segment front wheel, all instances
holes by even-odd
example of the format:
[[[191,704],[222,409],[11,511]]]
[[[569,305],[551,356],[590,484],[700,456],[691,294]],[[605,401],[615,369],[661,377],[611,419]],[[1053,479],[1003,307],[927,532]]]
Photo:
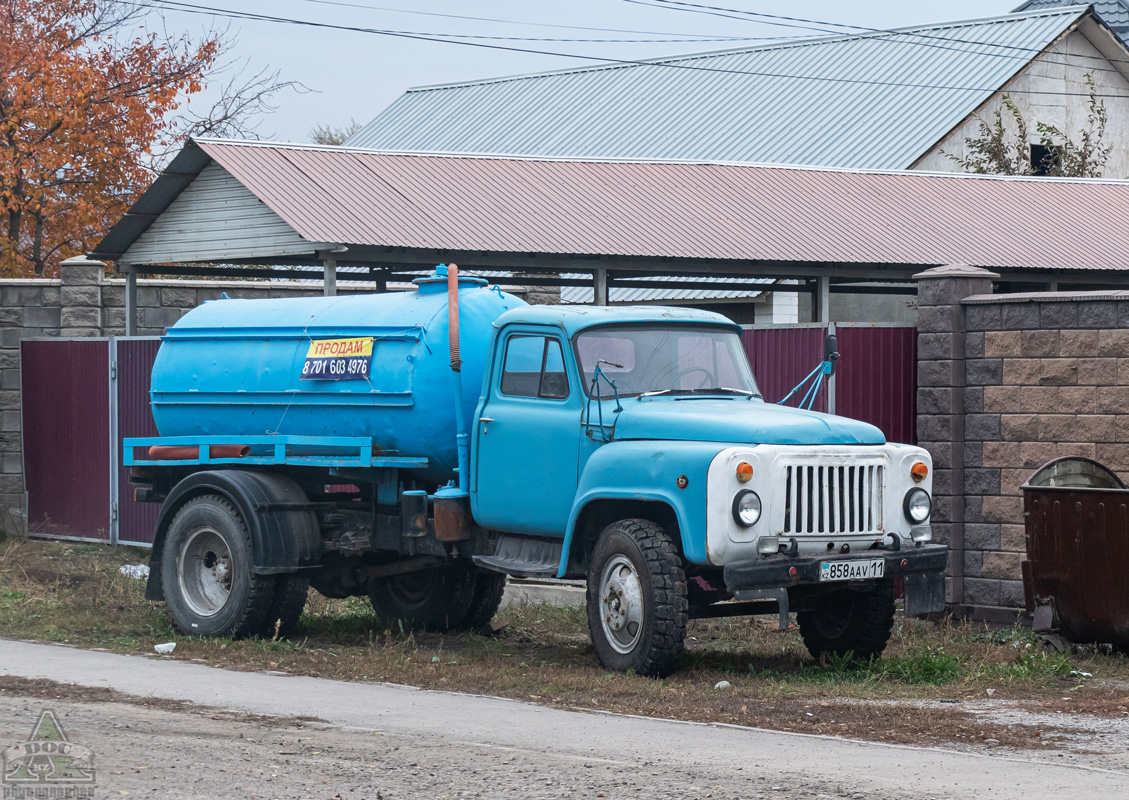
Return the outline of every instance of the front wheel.
[[[623,672],[630,670],[643,675],[660,677],[673,672],[683,651],[688,615],[687,587],[682,559],[668,534],[658,524],[642,519],[626,519],[611,524],[601,533],[592,556],[587,577],[587,611],[590,633],[599,660],[609,670]]]
[[[893,580],[879,580],[865,591],[854,591],[846,587],[823,593],[813,607],[798,613],[797,618],[804,644],[817,660],[824,653],[842,656],[852,652],[855,657],[865,660],[882,654],[889,640],[893,625],[895,610]]]
[[[275,576],[254,574],[251,570],[251,548],[247,527],[236,509],[225,497],[207,494],[190,500],[179,509],[170,524],[164,546],[161,569],[167,604],[175,627],[183,634],[237,638],[262,632],[275,595]]]

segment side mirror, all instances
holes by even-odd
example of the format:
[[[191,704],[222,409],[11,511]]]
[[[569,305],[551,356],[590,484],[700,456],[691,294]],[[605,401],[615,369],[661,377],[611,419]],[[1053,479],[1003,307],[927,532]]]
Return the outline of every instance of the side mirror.
[[[832,334],[825,337],[823,361],[830,365],[829,370],[825,373],[829,376],[834,374],[837,360],[841,357],[838,351],[837,337]]]

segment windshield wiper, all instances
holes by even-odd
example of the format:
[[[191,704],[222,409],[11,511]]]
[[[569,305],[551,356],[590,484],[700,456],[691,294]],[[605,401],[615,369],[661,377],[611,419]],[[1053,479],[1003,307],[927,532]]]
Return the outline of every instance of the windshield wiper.
[[[646,392],[637,395],[637,399],[665,395],[691,395],[714,394],[734,394],[749,397],[760,397],[759,394],[750,391],[726,387],[707,387],[709,388],[686,389],[677,389],[671,388]]]
[[[705,388],[700,388],[686,391],[695,394],[735,394],[752,397],[758,397],[757,393],[751,391],[725,387],[709,387]]]

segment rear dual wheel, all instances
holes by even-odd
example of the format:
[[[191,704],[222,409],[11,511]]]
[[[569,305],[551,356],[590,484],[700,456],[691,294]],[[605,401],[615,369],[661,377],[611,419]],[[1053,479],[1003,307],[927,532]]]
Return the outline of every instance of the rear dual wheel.
[[[375,582],[370,589],[370,599],[377,616],[387,624],[402,623],[407,628],[441,632],[452,630],[476,630],[492,620],[500,604],[505,584],[505,575],[455,564],[390,577]]]
[[[175,628],[183,634],[216,637],[239,638],[253,635],[286,636],[296,626],[306,602],[308,578],[298,574],[260,575],[253,572],[250,539],[246,524],[232,503],[220,495],[206,495],[189,500],[176,513],[167,532],[161,566],[166,601]]]

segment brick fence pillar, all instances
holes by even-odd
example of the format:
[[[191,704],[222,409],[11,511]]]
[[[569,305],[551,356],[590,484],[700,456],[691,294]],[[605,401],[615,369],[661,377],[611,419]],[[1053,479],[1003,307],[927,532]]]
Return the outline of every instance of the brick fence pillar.
[[[61,288],[60,295],[60,335],[66,337],[93,337],[102,335],[102,307],[101,286],[105,272],[105,263],[80,256],[63,261],[60,265]]]
[[[949,545],[950,553],[946,600],[951,606],[965,603],[964,573],[966,508],[964,486],[966,468],[978,468],[982,457],[975,446],[965,446],[966,414],[977,414],[983,406],[983,388],[978,376],[968,376],[966,359],[983,359],[983,333],[966,338],[964,314],[960,301],[965,297],[992,293],[992,280],[1000,276],[983,269],[960,264],[934,268],[914,276],[918,281],[918,344],[917,435],[919,444],[932,454],[934,467],[934,499],[933,528],[935,541]]]

